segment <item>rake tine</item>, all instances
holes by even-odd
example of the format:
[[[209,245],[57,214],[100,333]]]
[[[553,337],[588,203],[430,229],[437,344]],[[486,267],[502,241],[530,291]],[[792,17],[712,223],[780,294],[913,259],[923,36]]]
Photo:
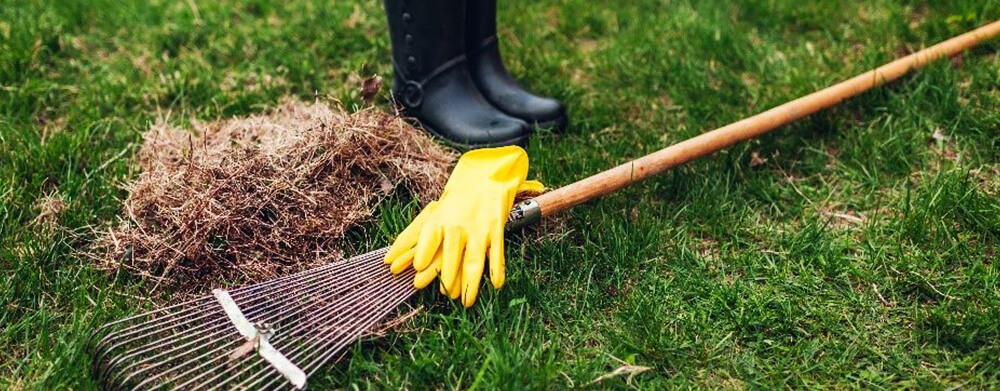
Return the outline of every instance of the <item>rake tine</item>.
[[[369,330],[382,319],[404,302],[417,291],[412,285],[412,276],[416,274],[414,273],[396,282],[395,289],[396,294],[388,297],[392,300],[386,300],[381,312],[376,312],[374,317],[371,317],[363,326],[358,328],[358,330]],[[312,366],[311,370],[307,371],[307,374],[312,374],[329,359],[340,351],[339,347],[319,349],[326,352],[307,365]],[[353,338],[346,341],[349,343],[353,341]]]
[[[326,319],[327,315],[340,313],[345,306],[344,302],[326,301],[322,305],[317,313],[309,314],[315,319]],[[364,277],[376,278],[379,280],[373,281],[359,281],[360,286],[374,286],[372,283],[391,278],[393,277],[384,271],[370,276],[361,276]],[[301,330],[310,323],[299,324],[289,330],[282,332],[278,337],[290,336],[294,336],[296,332]],[[225,384],[238,378],[248,372],[252,368],[245,368],[239,371],[219,384]],[[273,342],[275,348],[281,351],[281,344],[277,337]],[[297,362],[297,357],[291,357],[288,352],[283,352],[292,362]],[[349,305],[358,305],[358,301],[351,301]],[[221,376],[230,371],[228,369],[216,376]],[[353,296],[355,292],[346,293]],[[212,378],[207,381],[210,382],[216,378]],[[367,285],[362,283],[368,282]],[[251,375],[251,378],[255,376]]]
[[[324,289],[331,289],[335,292],[344,290],[348,287],[341,285],[345,278],[354,278],[353,276],[322,274],[317,278],[308,282],[306,293],[311,294],[322,293]],[[287,306],[276,314],[262,314],[248,318],[252,319],[257,318],[265,318],[281,317],[276,320],[279,324],[303,309],[295,306]],[[184,362],[172,368],[165,372],[154,375],[146,379],[143,384],[156,380],[174,371],[179,370],[190,364],[197,363],[196,358]],[[231,335],[236,333],[236,329],[229,322],[221,310],[215,312],[220,315],[221,328],[231,330],[224,335]],[[274,300],[281,300],[278,298],[257,297],[260,301],[255,306],[264,306],[268,304],[283,304]],[[178,375],[178,377],[182,377],[224,357],[220,356]],[[362,271],[379,272],[379,264],[367,264],[362,267]],[[222,345],[198,357],[199,358],[207,354],[224,352],[226,345]],[[245,341],[240,337],[236,346]],[[297,285],[305,285],[304,282]],[[265,302],[272,299],[270,303]],[[350,279],[345,282],[350,283]],[[282,297],[287,296],[283,293]]]
[[[216,302],[209,297],[204,297],[145,314],[131,317],[125,320],[149,319],[142,323],[125,328],[124,333],[107,335],[99,346],[98,359],[95,365],[99,370],[97,375],[101,379],[116,380],[119,374],[136,365],[130,365],[123,368],[116,367],[125,359],[140,355],[145,351],[108,360],[102,358],[123,346],[185,326],[216,315],[217,320],[226,320]],[[292,287],[310,284],[314,287],[337,286],[336,279],[329,281],[331,272],[347,269],[360,263],[346,261],[333,264],[281,278],[280,281],[288,282]],[[258,285],[252,285],[236,290],[235,300],[248,301],[243,305],[253,317],[263,306],[269,303],[265,300],[260,300],[260,296],[250,296],[254,293],[275,293],[287,290],[273,280]],[[215,336],[232,326],[227,323],[210,322],[185,331],[221,330],[208,336]],[[140,347],[158,348],[163,340],[177,337],[173,334],[149,341]],[[125,322],[124,320],[103,327],[105,330]],[[184,304],[197,306],[186,311],[181,308]],[[108,379],[108,371],[119,370]],[[361,265],[370,269],[374,264]],[[179,310],[175,312],[165,313],[169,310]],[[325,281],[331,284],[316,283]],[[153,315],[163,315],[159,317],[150,317]],[[192,312],[199,315],[190,316]],[[143,364],[146,360],[137,364]]]
[[[354,259],[307,273],[301,273],[298,280],[285,279],[287,284],[273,295],[238,295],[235,299],[243,307],[256,309],[247,318],[251,320],[257,319],[284,324],[290,319],[302,316],[303,311],[321,304],[330,297],[344,296],[360,284],[369,283],[374,276],[388,276],[381,262],[371,262],[379,257],[370,257]],[[164,381],[157,387],[180,380],[185,382],[175,385],[179,388],[184,388],[213,371],[207,370],[192,379],[187,377],[219,361],[226,351],[238,346],[237,342],[220,343],[216,337],[234,334],[235,330],[214,302],[212,311],[216,317],[215,322],[183,331],[198,331],[193,340],[183,336],[172,336],[173,342],[186,342],[178,346],[172,344],[166,353],[162,352],[126,366],[111,377],[120,387],[156,368],[163,367],[167,370],[145,378],[136,388],[148,387],[157,382]],[[189,356],[189,352],[204,352],[199,355],[177,364],[178,359],[170,359],[147,366],[142,365],[177,352],[180,357]],[[173,332],[182,328],[174,324],[160,333]],[[128,358],[139,357],[150,351],[139,351]],[[235,369],[249,361],[242,360],[234,363]],[[131,373],[119,382],[118,373]],[[158,348],[153,342],[140,346]],[[159,340],[172,340],[158,333]],[[251,292],[259,289],[242,289],[242,293]],[[170,314],[173,318],[184,319],[182,315]],[[213,330],[219,330],[206,336],[201,334]],[[213,359],[203,361],[214,354],[218,355]],[[209,340],[191,349],[192,345]],[[244,342],[244,338],[237,338],[238,342]],[[202,313],[199,319],[206,318]],[[273,313],[272,308],[279,308]],[[224,331],[231,328],[230,332]]]
[[[197,308],[214,308],[218,305],[211,297],[205,296],[176,305],[153,311],[145,314],[141,314],[108,324],[98,329],[98,334],[103,330],[110,329],[116,325],[144,317],[148,317],[171,310],[187,307],[187,311],[174,312],[162,318],[154,318],[143,323],[134,325],[123,330],[119,330],[117,334],[109,334],[98,343],[96,350],[102,355],[107,351],[115,349],[118,345],[112,343],[117,339],[126,338],[135,334],[150,330],[155,330],[163,323],[169,323],[174,316],[182,316],[188,311],[195,309],[190,306],[200,301]],[[336,263],[258,284],[247,286],[234,290],[234,297],[242,296],[241,294],[255,291],[261,288],[268,288],[264,292],[282,288],[279,283],[302,277],[306,277],[311,274],[320,274],[328,269],[332,269],[338,266],[346,266],[346,263]],[[135,338],[141,338],[146,335],[141,335]],[[202,318],[194,318],[192,322]],[[133,342],[131,340],[122,343]]]
[[[300,348],[305,345],[305,351],[295,351],[297,357],[311,350],[316,350],[322,352],[319,357],[304,366],[304,370],[310,376],[329,359],[340,352],[387,315],[416,291],[412,285],[412,276],[416,273],[409,273],[397,277],[389,286],[389,291],[379,293],[389,293],[384,297],[390,300],[378,301],[379,305],[369,311],[367,316],[360,318],[339,329],[351,330],[351,333],[341,333],[341,339],[330,339],[323,336],[316,336],[309,341],[305,341],[299,344]],[[317,340],[327,339],[328,343],[314,345],[310,349],[310,341]],[[264,388],[268,388],[276,382],[279,378],[273,378]],[[248,389],[254,387],[259,381],[248,385]],[[339,330],[332,330],[331,333],[335,333]],[[364,301],[356,302],[363,305]]]

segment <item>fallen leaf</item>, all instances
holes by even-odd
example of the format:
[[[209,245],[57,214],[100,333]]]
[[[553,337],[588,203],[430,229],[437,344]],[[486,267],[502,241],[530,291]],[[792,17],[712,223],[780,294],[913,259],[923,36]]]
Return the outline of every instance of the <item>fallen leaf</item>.
[[[650,367],[641,366],[637,365],[625,364],[609,373],[599,376],[586,385],[592,385],[618,376],[627,374],[626,383],[630,384],[634,376],[651,369]]]
[[[965,57],[960,54],[951,58],[950,61],[953,66],[960,67],[964,64],[964,58]]]
[[[382,85],[382,77],[376,74],[369,78],[363,81],[361,91],[361,96],[363,100],[367,102],[371,102],[379,91]]]
[[[948,137],[944,135],[940,128],[936,128],[938,129],[935,129],[931,136],[933,140],[944,142],[942,141],[947,141]]]
[[[57,223],[59,218],[63,211],[67,208],[68,204],[65,198],[57,194],[51,194],[42,197],[36,204],[36,209],[38,209],[39,213],[35,220],[35,223],[41,225],[53,225]]]
[[[944,135],[942,131],[938,128],[932,133],[931,138],[936,145],[931,147],[931,151],[937,155],[954,162],[959,162],[959,154],[954,149],[952,144],[949,140],[948,136]]]

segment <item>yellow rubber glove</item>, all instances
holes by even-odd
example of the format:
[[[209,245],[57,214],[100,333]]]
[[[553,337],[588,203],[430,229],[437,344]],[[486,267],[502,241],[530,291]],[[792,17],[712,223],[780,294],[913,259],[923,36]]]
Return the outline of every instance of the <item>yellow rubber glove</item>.
[[[469,308],[475,302],[483,272],[485,260],[488,253],[490,268],[490,278],[494,287],[499,290],[504,284],[504,227],[516,195],[520,192],[540,193],[545,187],[539,182],[526,180],[529,163],[527,153],[516,146],[472,150],[462,155],[452,173],[440,198],[426,206],[394,242],[388,251],[385,260],[395,275],[412,266],[418,272],[414,279],[414,286],[421,290],[440,276],[441,291],[454,299],[461,297],[464,305]]]

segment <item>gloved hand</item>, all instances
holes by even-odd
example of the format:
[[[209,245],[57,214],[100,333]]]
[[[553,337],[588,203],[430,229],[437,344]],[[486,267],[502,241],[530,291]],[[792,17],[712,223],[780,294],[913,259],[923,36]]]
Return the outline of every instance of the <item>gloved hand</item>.
[[[499,290],[504,284],[504,227],[516,195],[520,192],[540,193],[545,188],[539,181],[526,181],[529,163],[526,151],[516,146],[472,150],[462,155],[452,173],[439,200],[429,203],[396,239],[388,251],[385,260],[393,274],[400,273],[412,265],[417,272],[414,281],[415,288],[422,289],[440,275],[442,293],[447,293],[453,300],[461,296],[463,305],[469,307],[475,302],[483,272],[485,258],[488,252],[490,267],[490,278],[494,287]]]

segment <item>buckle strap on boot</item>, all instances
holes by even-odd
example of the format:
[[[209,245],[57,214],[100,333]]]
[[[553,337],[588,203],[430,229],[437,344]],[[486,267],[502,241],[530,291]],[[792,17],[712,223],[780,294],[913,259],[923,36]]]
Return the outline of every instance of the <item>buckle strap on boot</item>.
[[[437,67],[425,77],[419,80],[412,80],[400,74],[402,80],[405,82],[400,92],[401,96],[399,98],[402,103],[408,107],[412,108],[419,107],[422,103],[424,95],[424,86],[440,75],[466,60],[466,55],[463,54],[449,60]],[[403,69],[393,58],[393,65],[398,72]]]
[[[491,45],[496,44],[498,41],[497,35],[494,34],[484,39],[472,49],[466,52],[469,55],[475,55],[482,51],[486,49]]]

